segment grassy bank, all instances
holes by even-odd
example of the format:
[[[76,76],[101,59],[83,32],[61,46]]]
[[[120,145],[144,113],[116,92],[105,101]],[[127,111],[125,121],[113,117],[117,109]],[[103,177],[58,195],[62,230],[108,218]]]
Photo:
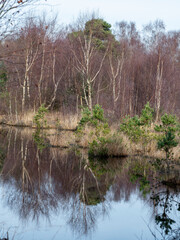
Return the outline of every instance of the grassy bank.
[[[133,142],[123,133],[119,131],[119,125],[114,125],[109,128],[111,129],[110,133],[106,136],[108,140],[103,146],[107,151],[108,156],[113,157],[119,157],[133,155],[140,155],[152,157],[161,159],[167,157],[164,151],[158,149],[157,144],[157,140],[153,139],[147,144],[145,146],[143,141],[139,141],[138,143]],[[54,129],[45,129],[41,130],[40,137],[45,139],[48,144],[47,146],[57,147],[62,148],[76,148],[78,147],[89,150],[89,143],[94,140],[90,134],[90,128],[86,128],[82,138],[78,139],[74,131],[66,131]],[[36,132],[36,128],[30,129],[32,128],[20,128],[18,131],[22,131],[21,132],[22,137],[26,137],[32,139]],[[179,160],[180,154],[180,149],[179,145],[171,149],[175,160]],[[17,131],[17,128],[12,126],[12,130]]]
[[[102,143],[98,142],[97,147],[94,149],[96,153],[94,154],[98,156],[98,151],[103,151],[103,149],[107,149],[106,153],[108,157],[122,157],[130,155],[140,155],[152,157],[157,158],[163,158],[167,157],[165,151],[158,149],[157,142],[157,140],[159,136],[159,134],[154,132],[153,129],[152,131],[153,127],[152,125],[149,129],[149,134],[153,136],[148,142],[145,142],[143,138],[137,142],[133,142],[127,135],[122,132],[119,131],[119,127],[120,126],[116,125],[114,126],[110,126],[110,132],[107,136],[106,134],[106,139],[105,143]],[[77,145],[83,147],[83,148],[87,148],[91,147],[91,143],[96,139],[92,134],[92,130],[89,128],[85,128],[83,136],[80,140],[76,138],[71,142],[73,142]],[[179,160],[180,156],[180,150],[179,143],[177,146],[172,149],[172,153],[175,160]]]
[[[89,157],[99,157],[104,158],[108,157],[132,155],[144,155],[152,157],[167,159],[166,161],[180,158],[180,150],[179,146],[180,138],[180,124],[176,116],[169,114],[164,114],[158,122],[154,122],[154,110],[147,103],[139,116],[130,117],[128,116],[123,119],[119,124],[109,126],[108,121],[104,116],[103,109],[98,105],[94,106],[92,112],[86,108],[82,113],[81,121],[79,121],[76,133],[76,137],[78,144],[89,148]]]
[[[67,130],[75,130],[78,124],[79,119],[78,115],[72,114],[66,114],[66,115],[59,112],[53,112],[47,112],[45,116],[46,122],[47,123],[41,127],[44,128],[49,128]],[[10,116],[4,115],[0,115],[0,122],[1,124],[5,124],[10,126],[29,127],[33,128],[37,128],[34,118],[36,116],[36,112],[30,111],[29,111],[19,115],[18,116],[14,115],[8,115]]]
[[[12,126],[20,126],[22,127],[27,126],[34,129],[36,141],[40,141],[41,138],[46,140],[50,146],[63,147],[69,148],[70,147],[80,147],[89,149],[89,153],[90,157],[118,157],[130,155],[141,155],[164,159],[168,157],[177,160],[180,158],[180,149],[179,145],[180,139],[180,126],[179,122],[175,116],[166,114],[162,117],[158,124],[153,121],[153,109],[151,109],[148,103],[143,110],[140,116],[127,117],[117,124],[108,125],[108,119],[105,119],[103,109],[98,105],[96,105],[91,113],[87,108],[81,112],[81,116],[69,114],[70,115],[64,115],[58,112],[48,112],[43,106],[35,113],[31,111],[18,116],[0,116],[0,122]],[[62,130],[69,130],[65,132]]]

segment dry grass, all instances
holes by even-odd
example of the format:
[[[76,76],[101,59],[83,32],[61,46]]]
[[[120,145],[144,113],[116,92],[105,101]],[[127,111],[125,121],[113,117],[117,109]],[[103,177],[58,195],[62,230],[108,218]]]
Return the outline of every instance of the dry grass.
[[[88,126],[86,126],[83,132],[83,134],[80,138],[77,134],[76,139],[76,141],[79,146],[84,148],[88,148],[89,146],[89,142],[91,142],[96,139],[93,135],[94,129],[92,127]]]
[[[120,134],[116,135],[115,133],[114,135],[110,136],[110,143],[107,143],[106,146],[108,150],[108,155],[111,156],[117,157],[120,156],[125,156],[129,155],[127,145],[126,147],[126,142],[125,142]]]
[[[65,115],[61,113],[57,112],[48,112],[45,117],[47,121],[47,126],[52,129],[47,130],[46,135],[51,145],[55,146],[64,147],[68,147],[74,145],[79,145],[80,147],[87,148],[89,147],[89,142],[93,142],[93,137],[96,141],[96,138],[93,134],[94,129],[89,126],[85,127],[84,133],[81,139],[75,136],[74,132],[68,131],[58,131],[63,129],[70,130],[75,130],[77,126],[80,118],[76,115],[68,114]],[[134,143],[123,133],[118,133],[119,124],[113,124],[111,127],[111,133],[107,137],[111,140],[110,143],[107,143],[106,146],[108,150],[108,154],[111,156],[139,155],[144,155],[157,158],[165,158],[165,152],[157,149],[157,140],[152,140],[145,145],[144,142]],[[32,110],[24,114],[16,116],[15,115],[7,117],[8,116],[0,116],[0,122],[4,122],[10,125],[17,126],[26,126],[35,127],[33,120],[35,114]],[[174,159],[178,160],[180,157],[180,149],[179,145],[173,149]],[[32,129],[28,130],[23,130],[23,133],[26,135],[32,134]],[[154,126],[151,126],[150,131],[152,135],[156,133],[154,131]]]
[[[47,124],[48,126],[53,127],[60,129],[72,130],[76,129],[77,126],[79,121],[79,118],[77,114],[67,114],[65,115],[58,112],[54,112],[46,114]]]
[[[6,115],[0,116],[0,122],[2,122],[9,125],[16,126],[31,126],[32,128],[33,124],[33,118],[35,114],[33,111],[29,111],[23,114],[15,115]]]
[[[166,152],[162,150],[158,150],[157,145],[157,141],[155,140],[151,140],[149,143],[145,144],[143,143],[145,142],[134,143],[129,140],[128,137],[122,134],[121,135],[122,139],[123,150],[124,148],[127,153],[127,155],[142,155],[151,157],[156,158],[164,158],[166,157],[165,153]],[[179,144],[177,147],[173,148],[172,152],[175,160],[179,160],[180,156],[180,149]]]
[[[47,127],[50,128],[56,128],[61,129],[72,130],[76,129],[77,125],[79,120],[78,115],[73,115],[71,114],[65,115],[61,113],[57,112],[50,112],[45,115],[45,119],[47,120]],[[35,112],[31,111],[29,111],[22,114],[17,115],[19,116],[14,115],[6,116],[0,116],[0,122],[6,123],[6,124],[14,126],[24,126],[35,127],[35,124],[33,120],[35,115]]]
[[[121,147],[114,142],[113,146],[110,146],[110,148],[114,149],[111,151],[117,154],[123,152],[127,154],[125,155],[142,155],[157,158],[165,158],[165,152],[162,150],[158,150],[157,147],[157,140],[153,139],[155,135],[159,134],[154,130],[155,125],[153,124],[152,124],[149,129],[152,140],[146,144],[145,145],[143,140],[137,143],[132,142],[125,134],[121,133],[119,133],[119,138],[123,139],[122,140],[121,143]],[[180,158],[180,149],[179,144],[177,147],[173,148],[172,152],[175,160],[179,160]],[[116,136],[118,131],[119,126],[120,125],[114,124],[111,127],[111,133],[114,133]]]
[[[179,145],[173,149],[174,159],[176,160],[180,160],[180,146]]]
[[[143,140],[137,143],[132,142],[125,134],[121,133],[118,132],[118,128],[117,125],[113,125],[112,127],[111,125],[111,130],[110,134],[106,136],[110,141],[108,144],[107,142],[105,146],[108,150],[108,155],[111,156],[116,156],[137,155],[142,155],[157,158],[165,158],[165,152],[157,149],[157,142],[154,138],[146,144],[144,144]],[[94,129],[92,127],[86,126],[84,130],[84,133],[81,138],[76,137],[71,138],[72,142],[74,142],[80,146],[80,147],[87,148],[89,147],[89,142],[91,142],[96,139],[96,138],[93,133]],[[180,156],[180,149],[178,145],[177,147],[173,149],[174,159],[178,160]],[[154,132],[151,133],[154,134]],[[154,129],[153,127],[152,130]]]
[[[50,145],[52,146],[64,148],[67,148],[75,144],[75,137],[74,132],[70,131],[58,131],[58,133],[56,129],[47,129],[49,130],[45,130],[46,135],[45,135],[48,140]]]
[[[0,123],[4,123],[6,120],[6,116],[4,115],[0,115]]]

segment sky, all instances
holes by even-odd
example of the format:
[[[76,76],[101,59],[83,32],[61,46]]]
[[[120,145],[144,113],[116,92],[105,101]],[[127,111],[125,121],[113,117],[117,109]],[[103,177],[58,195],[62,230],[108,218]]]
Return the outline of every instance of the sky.
[[[90,12],[94,11],[99,13],[99,16],[105,20],[113,26],[117,22],[124,20],[129,22],[131,21],[135,22],[138,29],[141,30],[143,26],[158,19],[163,20],[168,31],[175,30],[180,30],[180,0],[40,0],[41,5],[38,8],[38,13],[42,11],[46,11],[48,15],[58,14],[58,21],[67,24],[71,23],[76,20],[80,13]]]

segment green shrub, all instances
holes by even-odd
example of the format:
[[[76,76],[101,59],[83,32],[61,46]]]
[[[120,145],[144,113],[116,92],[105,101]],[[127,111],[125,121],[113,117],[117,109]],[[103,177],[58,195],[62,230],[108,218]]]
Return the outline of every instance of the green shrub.
[[[175,134],[169,130],[169,132],[168,130],[165,134],[165,136],[163,136],[163,138],[158,141],[158,149],[162,149],[165,150],[166,153],[168,153],[170,148],[176,147],[178,145],[178,141],[176,140],[175,139]]]
[[[6,85],[8,80],[7,71],[3,62],[0,62],[0,98],[5,100],[7,101],[9,97],[9,93],[8,93]]]
[[[107,142],[108,144],[108,139],[107,139],[103,137],[99,137],[99,138],[96,139],[98,140],[93,140],[93,141],[89,143],[89,148],[88,155],[90,159],[95,158],[93,157],[103,158],[107,158],[108,156],[108,150],[106,146]]]
[[[3,93],[5,90],[6,84],[8,79],[7,76],[7,72],[3,62],[0,62],[0,93]]]
[[[36,125],[37,128],[42,128],[47,126],[47,120],[45,119],[45,115],[48,111],[48,110],[43,103],[39,108],[38,111],[34,117],[34,121]]]
[[[153,119],[153,117],[154,109],[150,107],[149,102],[144,106],[144,110],[143,108],[140,116],[140,120],[139,118],[140,122],[140,124],[143,125],[150,125],[152,123]]]
[[[147,103],[141,113],[140,117],[136,115],[137,116],[131,117],[127,116],[124,120],[123,118],[123,122],[120,126],[120,131],[124,132],[129,138],[132,142],[138,143],[138,142],[142,141],[144,145],[148,143],[152,138],[153,137],[149,134],[150,132],[148,128],[149,126],[152,122],[153,118],[153,114],[154,110],[150,107],[149,103]]]
[[[110,130],[108,123],[104,116],[104,112],[101,106],[97,104],[93,107],[92,112],[87,108],[84,108],[82,112],[82,117],[78,125],[76,133],[76,136],[80,138],[85,134],[84,130],[86,126],[91,128],[92,129],[89,135],[89,138],[93,140],[89,142],[89,157],[93,158],[93,157],[97,156],[102,157],[107,157],[108,150],[107,149],[105,145],[106,145],[107,141],[108,141],[106,137]]]
[[[174,132],[178,132],[179,130],[179,124],[177,119],[175,115],[165,113],[161,118],[161,123],[159,125],[155,125],[155,130],[158,132],[166,132],[170,130],[170,131]]]
[[[137,116],[131,117],[127,116],[123,119],[123,123],[121,124],[120,125],[120,131],[124,132],[129,138],[132,141],[136,143],[140,141],[143,141],[144,145],[145,144],[151,140],[151,136],[149,134],[149,130],[148,128],[149,126],[152,122],[153,118],[153,114],[154,110],[149,106],[149,103],[147,103],[141,113],[140,117],[136,115]]]
[[[166,160],[170,160],[172,156],[172,148],[177,146],[178,144],[178,139],[175,138],[177,137],[179,130],[179,124],[177,119],[176,116],[169,114],[164,114],[161,118],[161,124],[155,126],[155,130],[160,133],[161,133],[158,139],[157,146],[158,149],[163,150],[165,151],[166,155]]]
[[[109,126],[107,122],[107,121],[104,116],[104,112],[102,108],[98,104],[93,107],[92,114],[91,112],[88,108],[84,108],[82,112],[82,117],[78,125],[77,130],[77,131],[75,132],[84,134],[83,133],[85,126],[89,126],[94,128],[96,136],[98,137],[99,136],[101,132],[105,134],[109,132]]]
[[[138,142],[140,139],[143,133],[143,130],[141,128],[140,121],[138,117],[139,116],[135,116],[131,118],[128,115],[124,120],[123,118],[123,122],[120,126],[120,131],[124,132],[129,138],[131,140],[134,142]]]
[[[77,130],[79,132],[83,131],[86,125],[94,127],[98,129],[98,128],[107,129],[109,127],[107,123],[107,121],[104,116],[104,112],[101,106],[97,104],[97,105],[94,106],[92,110],[92,114],[91,111],[87,107],[83,109],[82,113],[82,117],[78,125]]]

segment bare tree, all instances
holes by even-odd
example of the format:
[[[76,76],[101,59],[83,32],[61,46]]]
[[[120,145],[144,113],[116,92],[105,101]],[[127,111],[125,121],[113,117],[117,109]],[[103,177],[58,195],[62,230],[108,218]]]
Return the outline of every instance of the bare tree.
[[[156,121],[158,121],[159,117],[161,102],[161,97],[163,80],[164,62],[163,57],[164,59],[163,46],[164,48],[165,32],[165,27],[163,22],[158,20],[151,24],[147,25],[144,29],[145,31],[145,37],[146,42],[149,52],[151,52],[157,56],[156,74],[155,92],[154,96],[155,100],[156,117]],[[147,36],[146,34],[147,32]]]
[[[104,24],[102,19],[93,19],[89,21],[88,21],[84,27],[84,29],[77,32],[72,32],[69,36],[69,38],[71,42],[71,50],[75,60],[75,66],[77,70],[81,75],[82,79],[82,87],[85,101],[90,110],[92,110],[92,88],[103,66],[104,61],[108,51],[109,46],[108,46],[106,41],[106,43],[104,43],[105,39],[99,39],[99,36],[95,35],[97,34],[101,34],[102,29],[99,29],[100,27],[103,28],[103,26],[98,26],[98,29],[95,29],[95,26]],[[104,50],[100,50],[100,46],[97,45],[100,44],[104,45],[105,49]],[[101,42],[97,42],[98,39]]]
[[[125,52],[123,46],[121,50],[120,45],[120,44],[113,42],[111,42],[108,54],[108,61],[110,68],[109,75],[112,86],[112,95],[113,99],[114,111],[116,110],[117,101],[119,100],[121,87],[122,76],[123,68],[125,60]]]
[[[5,35],[3,34],[6,34],[8,30],[12,26],[13,22],[17,16],[19,14],[23,13],[24,9],[23,11],[24,8],[29,6],[33,3],[37,3],[39,1],[35,0],[0,0],[0,27],[1,25],[0,31],[0,35],[1,37]]]

